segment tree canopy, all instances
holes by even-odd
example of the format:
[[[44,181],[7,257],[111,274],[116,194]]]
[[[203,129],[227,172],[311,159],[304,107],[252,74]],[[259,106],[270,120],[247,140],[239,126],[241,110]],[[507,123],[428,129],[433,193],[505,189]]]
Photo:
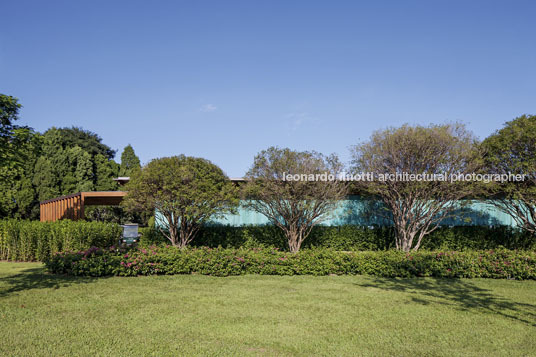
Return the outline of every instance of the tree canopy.
[[[326,156],[314,151],[299,152],[284,148],[270,147],[256,155],[252,167],[245,176],[249,182],[246,189],[247,207],[264,215],[271,222],[282,230],[287,238],[290,251],[297,252],[311,231],[313,227],[328,218],[339,202],[346,195],[346,185],[341,182],[326,180],[311,181],[287,180],[287,175],[311,175],[336,174],[343,167],[335,155]]]
[[[152,160],[132,177],[125,189],[129,192],[122,203],[129,211],[151,211],[156,209],[157,223],[163,234],[168,238],[172,245],[184,248],[192,241],[203,223],[234,210],[239,202],[237,189],[219,167],[205,159],[181,155]]]
[[[482,150],[484,154],[485,167],[490,173],[505,174],[517,174],[526,175],[526,180],[522,182],[508,182],[491,185],[490,195],[494,197],[493,204],[500,209],[511,216],[520,227],[536,235],[536,116],[530,115],[523,115],[506,123],[503,128],[497,131],[482,142]]]
[[[113,159],[115,151],[103,143],[101,138],[96,134],[81,128],[51,128],[42,134],[37,132],[26,126],[19,126],[15,124],[19,117],[19,111],[22,107],[15,97],[0,94],[0,217],[38,218],[40,201],[81,191],[104,190],[102,191],[115,190],[119,187],[113,179],[119,172],[119,166]]]
[[[479,156],[475,146],[476,138],[462,124],[456,124],[417,126],[404,125],[398,128],[390,128],[374,132],[369,140],[352,148],[352,169],[355,173],[370,172],[374,174],[374,181],[362,182],[361,189],[373,197],[378,197],[384,206],[375,209],[375,213],[392,223],[396,232],[395,242],[397,248],[406,251],[418,249],[424,236],[436,229],[443,220],[451,216],[467,202],[462,200],[475,193],[475,185],[465,182],[450,182],[449,177],[454,174],[476,172],[480,166]],[[420,180],[412,180],[396,179],[396,174],[425,174],[434,179]],[[380,175],[394,175],[395,179],[382,180]]]
[[[141,168],[140,159],[137,157],[133,148],[129,143],[124,149],[121,155],[121,163],[119,172],[119,176],[124,177],[129,177],[132,173],[132,172]]]

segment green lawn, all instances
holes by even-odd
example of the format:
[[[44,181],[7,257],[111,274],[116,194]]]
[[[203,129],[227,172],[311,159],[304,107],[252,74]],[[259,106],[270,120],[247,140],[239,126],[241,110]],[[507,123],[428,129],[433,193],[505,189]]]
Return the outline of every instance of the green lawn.
[[[340,355],[453,356],[536,355],[536,282],[496,280],[389,279],[358,276],[308,277],[248,276],[217,278],[197,275],[126,278],[73,278],[46,274],[39,263],[0,263],[0,355],[100,355],[104,356],[157,355]]]

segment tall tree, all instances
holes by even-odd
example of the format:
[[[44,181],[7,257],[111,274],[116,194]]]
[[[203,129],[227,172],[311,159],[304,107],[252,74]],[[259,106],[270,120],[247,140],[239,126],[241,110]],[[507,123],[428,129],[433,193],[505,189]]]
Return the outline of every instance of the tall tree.
[[[14,124],[15,121],[19,119],[19,109],[22,107],[17,98],[3,94],[0,94],[0,165],[5,166],[9,161],[14,159],[13,149],[15,148],[14,141],[16,141],[16,130],[22,128]]]
[[[239,202],[237,189],[219,167],[205,159],[181,155],[152,160],[132,177],[126,188],[128,194],[123,201],[123,206],[132,211],[152,211],[157,210],[158,225],[162,232],[174,246],[182,248],[188,245],[194,238],[200,227],[206,222],[227,212],[232,212]]]
[[[504,127],[485,139],[482,143],[485,165],[487,172],[506,175],[511,174],[525,175],[526,180],[522,182],[507,182],[490,185],[490,192],[494,198],[490,202],[503,211],[511,216],[518,226],[536,235],[536,116],[530,115],[523,115],[506,123]]]
[[[113,191],[118,189],[118,184],[112,179],[118,176],[120,167],[116,162],[112,160],[108,160],[104,155],[99,154],[94,157],[95,186],[95,190],[100,191]]]
[[[51,198],[55,195],[65,195],[80,191],[103,190],[114,190],[117,186],[112,178],[118,174],[117,164],[112,160],[114,151],[101,142],[101,138],[97,134],[78,128],[63,128],[59,129],[54,127],[43,133],[42,158],[36,168],[34,181],[41,200]],[[51,173],[53,178],[47,178]],[[53,195],[48,198],[44,195]]]
[[[124,177],[129,177],[133,170],[137,170],[141,168],[140,160],[136,155],[132,146],[129,143],[124,149],[121,155],[121,164],[119,172],[119,176]]]
[[[270,147],[256,155],[254,162],[246,177],[249,181],[246,187],[247,206],[251,209],[262,214],[283,231],[287,239],[290,252],[297,252],[311,231],[313,227],[328,218],[330,214],[347,192],[346,185],[342,182],[336,182],[335,177],[342,167],[336,155],[326,156],[316,152],[300,152],[284,148]],[[287,174],[289,179],[295,175],[305,175],[305,178],[317,178],[310,181],[300,180],[288,180]],[[329,180],[327,174],[333,174],[333,180]],[[326,175],[326,181],[322,180],[322,175]]]
[[[35,166],[35,170],[33,180],[33,184],[35,187],[37,192],[38,200],[42,201],[59,196],[60,192],[59,177],[55,173],[54,167],[50,159],[44,156],[39,157]]]
[[[37,203],[37,195],[32,182],[34,168],[39,154],[40,146],[40,135],[31,130],[23,129],[15,129],[15,133],[17,146],[13,151],[14,155],[12,160],[5,161],[0,168],[0,217],[32,218],[36,218],[36,211],[34,207]]]
[[[15,125],[15,121],[19,120],[19,110],[21,106],[17,99],[11,96],[0,94],[0,217],[34,218],[35,214],[33,207],[36,201],[36,194],[32,184],[33,168],[39,154],[40,146],[40,135],[28,127]]]
[[[475,172],[480,166],[479,155],[475,147],[476,139],[462,124],[449,124],[445,125],[416,126],[404,125],[398,128],[391,128],[374,132],[369,141],[358,145],[352,149],[354,173],[371,172],[374,176],[374,181],[362,183],[362,191],[373,197],[378,197],[383,204],[384,209],[377,211],[377,214],[392,222],[396,234],[395,241],[397,249],[405,251],[416,250],[420,247],[423,237],[438,228],[441,221],[451,216],[469,202],[464,199],[475,193],[475,185],[465,182],[450,183],[450,177],[454,174]],[[421,181],[417,180],[418,176],[414,176],[414,181],[400,176],[398,180],[396,174],[421,175]]]
[[[71,147],[78,146],[91,155],[92,157],[99,154],[103,155],[108,159],[113,159],[115,155],[115,151],[108,146],[102,143],[102,138],[97,134],[79,127],[63,128],[53,128],[51,130],[57,130],[61,139],[61,144],[64,149]]]

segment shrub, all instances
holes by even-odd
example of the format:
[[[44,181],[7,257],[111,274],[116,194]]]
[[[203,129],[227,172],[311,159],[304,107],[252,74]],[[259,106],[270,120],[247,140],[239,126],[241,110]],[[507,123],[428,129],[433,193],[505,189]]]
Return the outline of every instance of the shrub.
[[[341,252],[328,249],[309,249],[293,254],[270,248],[237,249],[225,248],[198,248],[178,249],[174,247],[152,247],[145,248],[119,249],[112,247],[108,249],[93,248],[84,251],[56,253],[44,263],[51,273],[87,276],[105,276],[109,275],[130,276],[160,274],[186,274],[195,273],[216,276],[225,276],[249,274],[276,275],[297,275],[360,274],[388,277],[427,277],[536,279],[536,252],[526,251],[495,250],[475,251],[422,251],[411,253],[395,251]]]
[[[453,227],[442,227],[432,233],[424,239],[421,249],[426,250],[482,250],[499,248],[533,250],[536,248],[536,239],[525,232],[514,230],[506,226],[491,227],[471,226],[457,226]],[[388,250],[394,248],[394,232],[391,227],[376,227],[372,228],[352,225],[347,225],[338,227],[320,226],[314,227],[311,234],[303,244],[304,248],[320,247],[346,251],[355,250],[363,251],[374,250]],[[275,247],[281,249],[286,249],[287,245],[285,237],[277,227],[268,225],[264,226],[248,226],[242,227],[220,226],[204,226],[191,245],[198,246],[238,248],[243,247]],[[155,228],[144,228],[142,232],[141,245],[147,246],[156,245],[163,245],[170,243]]]
[[[52,222],[29,221],[10,219],[8,220],[0,220],[0,260],[28,261],[43,260],[47,259],[50,255],[60,251],[69,250],[84,250],[93,246],[100,247],[108,247],[117,243],[122,231],[118,224],[110,223],[75,221],[64,220]]]

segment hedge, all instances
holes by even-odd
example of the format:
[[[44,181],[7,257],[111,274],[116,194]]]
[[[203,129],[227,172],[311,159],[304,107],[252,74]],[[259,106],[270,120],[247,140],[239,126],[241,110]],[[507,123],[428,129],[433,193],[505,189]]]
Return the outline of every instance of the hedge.
[[[495,250],[458,252],[454,251],[437,252],[425,251],[406,253],[395,251],[344,252],[325,249],[311,249],[292,254],[269,248],[260,249],[190,248],[181,250],[174,247],[154,247],[125,250],[112,247],[108,249],[92,248],[86,251],[57,253],[45,262],[47,268],[51,273],[84,276],[131,276],[161,274],[190,274],[195,273],[216,276],[225,276],[249,274],[274,275],[296,275],[361,274],[388,277],[502,278],[507,279],[536,279],[536,252],[528,251]]]
[[[94,246],[106,248],[117,243],[122,231],[121,226],[113,223],[107,223],[63,220],[54,222],[45,222],[8,219],[10,220],[0,220],[0,260],[27,261],[44,260],[57,252],[67,250],[84,250]]]
[[[506,226],[491,227],[471,226],[458,226],[454,227],[441,227],[423,239],[422,250],[481,250],[502,248],[513,249],[536,250],[536,239],[526,232],[515,230]],[[372,228],[359,226],[348,225],[335,227],[318,226],[313,228],[311,235],[304,242],[303,248],[321,247],[337,250],[388,250],[394,248],[394,233],[392,227],[376,227]],[[192,243],[193,246],[223,247],[230,248],[274,247],[283,250],[287,249],[286,239],[279,228],[272,226],[250,226],[242,227],[220,226],[210,226],[202,228]],[[142,228],[141,244],[145,246],[156,245],[164,245],[170,243],[160,233],[153,228]]]

